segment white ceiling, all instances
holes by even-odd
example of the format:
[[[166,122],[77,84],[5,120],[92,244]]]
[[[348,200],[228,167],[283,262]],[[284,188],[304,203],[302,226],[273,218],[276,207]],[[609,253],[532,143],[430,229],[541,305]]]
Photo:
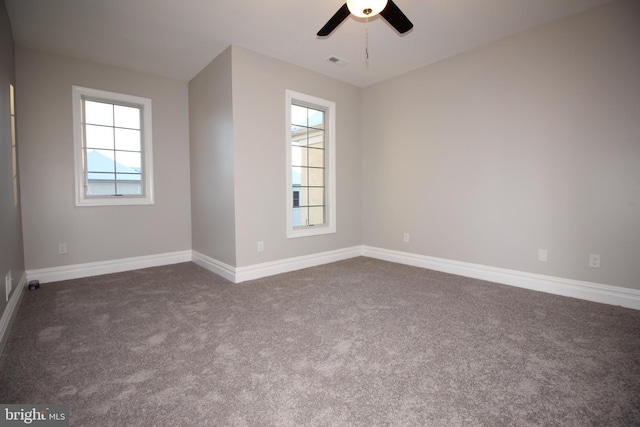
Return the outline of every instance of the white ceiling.
[[[401,36],[379,16],[371,19],[368,25],[369,43],[369,61],[365,60],[366,23],[351,16],[328,38],[317,38],[316,33],[345,1],[343,0],[14,0],[5,0],[16,43],[23,46],[48,50],[188,81],[229,45],[234,44],[364,87],[504,37],[608,2],[612,0],[394,0],[415,26],[411,31]],[[327,61],[329,56],[336,56],[348,62],[344,67]]]

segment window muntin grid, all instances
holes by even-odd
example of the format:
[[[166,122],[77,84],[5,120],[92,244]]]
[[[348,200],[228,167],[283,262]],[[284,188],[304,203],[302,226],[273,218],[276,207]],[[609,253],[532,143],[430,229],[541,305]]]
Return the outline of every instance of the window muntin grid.
[[[326,157],[325,142],[326,138],[325,111],[321,109],[292,102],[291,106],[290,153],[291,158],[292,212],[292,228],[303,228],[326,224],[326,186],[325,175]]]
[[[335,102],[291,90],[285,90],[286,108],[286,210],[287,238],[296,238],[336,233],[336,106]]]
[[[153,165],[152,127],[152,100],[143,97],[101,90],[72,85],[74,164],[76,206],[154,205]],[[84,100],[96,101],[113,105],[139,108],[140,132],[140,165],[122,157],[127,149],[122,150],[123,144],[113,141],[105,147],[100,147],[101,142],[97,139],[90,142],[94,149],[86,151]],[[120,191],[124,180],[118,180],[119,188],[117,194],[114,185],[107,183],[116,179],[116,173],[121,174],[126,173],[133,177],[131,184],[140,185],[141,189],[134,191]],[[87,194],[87,186],[88,180],[101,177],[111,189],[103,194]],[[134,130],[129,120],[123,119],[119,112],[115,125],[119,130],[114,129],[113,134]],[[89,125],[107,125],[114,120],[113,113],[110,119],[90,118]],[[96,146],[109,150],[113,157],[106,156],[95,149]],[[115,151],[121,151],[115,161],[123,166],[114,166]],[[96,166],[97,158],[106,165],[102,167]],[[92,175],[87,174],[87,164],[91,164]],[[100,172],[104,174],[113,173],[113,176],[95,175]],[[135,176],[140,173],[139,181]],[[129,151],[138,151],[135,147]],[[127,141],[126,136],[122,141]]]
[[[110,196],[133,197],[144,197],[143,150],[142,140],[143,136],[143,106],[116,102],[108,100],[82,96],[82,142],[83,170],[85,197],[101,197]]]

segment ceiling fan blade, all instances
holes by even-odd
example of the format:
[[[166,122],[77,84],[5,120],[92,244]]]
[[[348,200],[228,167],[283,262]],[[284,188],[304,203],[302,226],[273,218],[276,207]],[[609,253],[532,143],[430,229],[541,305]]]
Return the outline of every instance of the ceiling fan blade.
[[[386,8],[379,14],[391,25],[401,34],[403,34],[413,28],[413,24],[392,0],[388,0]]]
[[[337,28],[350,14],[347,4],[345,3],[322,28],[316,35],[322,37],[327,36]]]

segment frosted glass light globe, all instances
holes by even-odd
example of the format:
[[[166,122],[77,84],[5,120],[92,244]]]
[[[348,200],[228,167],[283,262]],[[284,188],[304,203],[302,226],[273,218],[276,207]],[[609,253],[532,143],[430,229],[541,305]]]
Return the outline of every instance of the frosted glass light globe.
[[[354,15],[361,18],[372,17],[380,13],[385,8],[387,4],[387,0],[347,0],[347,5],[350,12]]]

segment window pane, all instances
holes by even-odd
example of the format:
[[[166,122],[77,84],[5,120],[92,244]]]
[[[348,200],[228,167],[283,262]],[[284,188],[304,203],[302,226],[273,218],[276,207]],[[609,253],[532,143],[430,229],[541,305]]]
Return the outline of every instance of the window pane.
[[[309,208],[309,214],[308,225],[318,225],[323,224],[325,223],[324,212],[325,211],[324,207],[313,207]]]
[[[303,147],[296,146],[292,146],[291,150],[292,154],[291,162],[293,166],[303,166],[316,167],[320,168],[324,167],[324,150],[320,149],[307,148]]]
[[[87,159],[87,172],[115,172],[115,166],[113,158],[114,154],[113,151],[101,150],[91,150],[87,152],[86,161]],[[88,178],[91,179],[91,176]]]
[[[307,224],[306,223],[306,222],[308,214],[308,209],[306,208],[294,208],[292,214],[292,225],[295,227],[299,227]]]
[[[294,166],[305,166],[306,164],[307,153],[307,149],[302,147],[296,146],[291,146],[291,164]]]
[[[308,183],[309,186],[316,186],[323,187],[324,185],[324,170],[322,169],[308,169],[309,172]]]
[[[115,155],[117,171],[120,172],[136,173],[141,171],[141,153],[137,152],[116,151]]]
[[[292,185],[301,185],[302,181],[302,168],[298,167],[292,167]]]
[[[118,150],[141,151],[141,132],[138,130],[123,129],[117,128],[115,130],[115,148]]]
[[[15,115],[15,103],[14,86],[11,84],[9,85],[10,89],[10,114],[11,116]]]
[[[11,119],[11,142],[12,146],[15,146],[16,144],[16,131],[15,116],[12,116]]]
[[[113,175],[110,176],[111,178],[105,175],[106,176],[102,177],[107,179],[100,179],[92,180],[90,176],[96,174],[90,174],[89,181],[87,185],[87,195],[93,196],[98,195],[111,195],[115,194],[115,180]]]
[[[309,205],[312,206],[324,205],[324,188],[309,188]]]
[[[16,121],[15,116],[11,116],[11,120],[10,124],[11,128],[11,144],[12,146],[16,146]]]
[[[304,186],[308,186],[309,184],[309,169],[307,168],[301,168],[301,185]]]
[[[114,108],[115,126],[120,127],[134,129],[140,129],[140,114],[141,110],[138,108],[125,106],[115,105]]]
[[[308,108],[308,126],[317,129],[324,129],[324,111]]]
[[[313,167],[317,167],[321,168],[324,167],[324,150],[320,149],[315,149],[311,148],[307,149],[308,155],[308,166]]]
[[[117,184],[117,194],[126,195],[142,195],[141,175],[120,175],[119,173]]]
[[[309,147],[318,148],[324,148],[324,131],[318,131],[311,129],[310,131],[306,142]]]
[[[297,145],[306,146],[308,137],[307,132],[308,134],[308,129],[306,128],[297,128],[294,126],[292,126],[292,143],[293,145]]]
[[[309,205],[309,188],[307,187],[299,187],[299,206],[301,207],[305,207]]]
[[[85,125],[85,145],[87,148],[104,149],[113,149],[114,145],[114,137],[113,128],[103,126]]]
[[[85,123],[92,124],[96,124],[108,126],[113,126],[113,105],[105,103],[85,100],[84,105]]]
[[[300,126],[307,127],[307,108],[295,105],[291,105],[291,124],[294,126]]]

